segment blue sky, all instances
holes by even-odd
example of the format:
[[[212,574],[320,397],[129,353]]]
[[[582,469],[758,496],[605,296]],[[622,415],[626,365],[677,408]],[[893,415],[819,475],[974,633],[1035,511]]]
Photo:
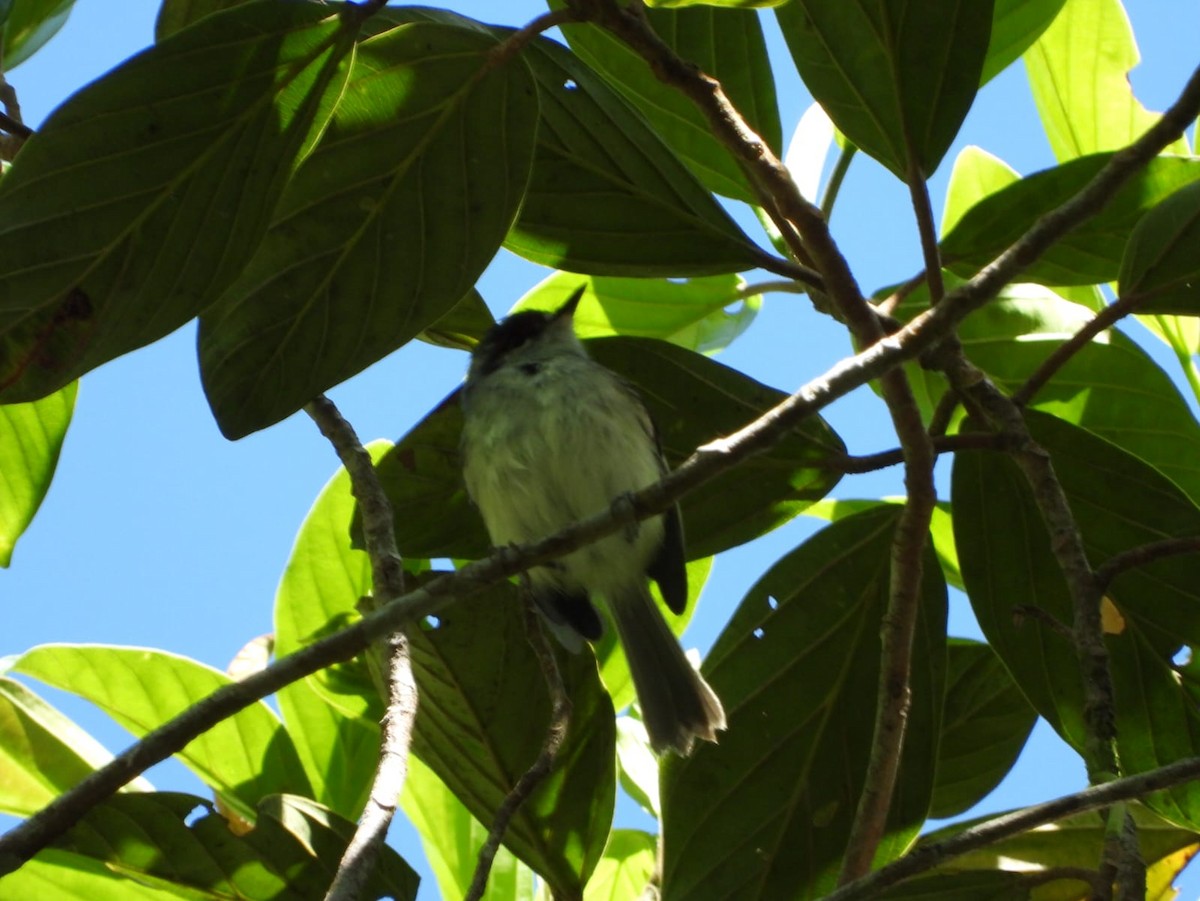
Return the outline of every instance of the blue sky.
[[[270,630],[274,593],[297,527],[337,462],[330,447],[302,414],[233,444],[221,437],[209,413],[197,375],[193,324],[163,340],[85,376],[53,488],[32,527],[17,546],[11,569],[0,574],[5,629],[0,654],[15,654],[43,642],[97,642],[162,648],[222,668],[246,641]],[[64,30],[34,58],[10,73],[29,123],[35,126],[71,92],[151,42],[157,2],[80,0]],[[903,279],[921,267],[906,189],[876,163],[860,156],[850,173],[831,226],[865,290]],[[363,438],[397,438],[460,381],[467,361],[461,353],[413,343],[330,393]],[[843,332],[795,295],[773,295],[751,329],[720,360],[768,384],[789,391],[821,372],[850,350]],[[1024,173],[1055,163],[1038,124],[1020,64],[987,85],[976,101],[960,138],[933,180],[934,210],[940,211],[951,161],[964,144],[979,144]],[[1133,75],[1134,89],[1147,108],[1163,109],[1198,61],[1182,35],[1200,35],[1200,8],[1191,0],[1127,0],[1144,61]],[[803,517],[768,537],[719,557],[686,644],[706,650],[756,575],[821,525]],[[1039,726],[1016,769],[984,806],[993,811],[1038,801],[1085,785],[1082,766],[1048,729]],[[894,446],[878,400],[864,390],[833,407],[827,416],[855,453]],[[546,272],[504,254],[488,271],[479,286],[494,313],[501,314]],[[785,135],[812,100],[794,76],[779,39],[771,47],[781,84],[780,103]],[[46,693],[114,751],[129,744],[129,736],[85,703]],[[532,0],[448,2],[457,11],[487,19],[503,8],[506,24],[519,24],[545,8]],[[902,492],[897,471],[843,480],[836,497],[869,497]],[[182,767],[168,763],[149,774],[158,787],[204,792]],[[418,869],[427,872],[412,831],[398,821],[393,840]],[[961,597],[952,600],[952,632],[975,637],[978,632]],[[1136,327],[1130,332],[1174,375],[1174,361]],[[1179,885],[1183,899],[1200,898],[1200,873],[1188,873]],[[944,487],[948,469],[944,463],[938,474]],[[436,897],[430,881],[421,897]]]

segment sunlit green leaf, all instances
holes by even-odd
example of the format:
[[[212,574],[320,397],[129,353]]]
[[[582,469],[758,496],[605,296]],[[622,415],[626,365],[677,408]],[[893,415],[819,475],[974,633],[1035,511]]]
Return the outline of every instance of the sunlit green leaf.
[[[22,404],[0,405],[0,566],[8,566],[18,539],[31,522],[49,487],[56,467],[60,450],[73,413],[78,383],[73,383],[40,400]]]
[[[1057,18],[1025,55],[1026,68],[1035,103],[1054,154],[1061,162],[1085,155],[1119,149],[1133,142],[1161,117],[1144,109],[1133,95],[1127,73],[1139,63],[1139,56],[1127,15],[1120,0],[1067,0]],[[1180,139],[1166,149],[1167,153],[1189,153],[1186,139]]]
[[[98,768],[109,762],[111,755],[91,735],[26,687],[8,678],[0,678],[0,810],[11,815],[27,816],[35,812]],[[139,778],[133,786],[136,790],[147,791],[150,785]]]
[[[619,334],[657,338],[701,353],[711,353],[724,349],[752,324],[762,304],[762,294],[745,294],[746,282],[739,276],[730,274],[685,280],[628,279],[555,273],[525,294],[513,309],[554,310],[561,306],[577,287],[584,285],[586,290],[573,317],[577,334],[582,338],[600,337]]]
[[[466,897],[478,864],[479,851],[488,839],[488,830],[479,822],[420,758],[409,755],[408,771],[400,801],[405,814],[417,829],[427,858],[443,898],[454,899]],[[534,901],[534,876],[532,871],[502,845],[497,851],[481,901]]]
[[[660,815],[659,782],[659,762],[650,745],[649,738],[642,720],[632,712],[617,718],[617,756],[621,786],[631,798],[649,814],[657,819]]]
[[[12,666],[13,671],[34,677],[51,686],[79,695],[97,705],[139,738],[231,681],[224,674],[194,661],[156,650],[95,645],[41,645],[20,656]],[[256,804],[266,795],[287,791],[310,793],[308,781],[291,740],[267,705],[259,701],[223,721],[191,742],[178,757],[219,793],[222,799],[247,820],[253,818]]]
[[[633,901],[642,897],[656,866],[656,837],[642,831],[616,828],[611,834],[603,855],[583,894],[584,901]]]
[[[1159,157],[1131,178],[1097,214],[1069,232],[1023,271],[1021,278],[1049,285],[1088,285],[1116,278],[1129,233],[1145,213],[1180,188],[1200,177],[1200,161],[1171,157]],[[1038,218],[1072,197],[1090,181],[1111,158],[1111,154],[1098,154],[1078,159],[1032,174],[988,196],[969,209],[943,239],[940,247],[948,268],[961,275],[970,276],[1023,235]]]
[[[970,208],[990,195],[1019,180],[1019,174],[1001,160],[978,146],[966,146],[955,159],[946,193],[941,226],[942,235],[948,234]]]
[[[899,508],[890,506],[849,517],[822,530],[773,566],[747,594],[706,660],[704,672],[725,705],[730,725],[718,745],[705,744],[687,758],[666,761],[662,788],[664,854],[663,899],[813,898],[833,888],[867,766],[879,678],[880,622],[887,604],[892,541]],[[912,699],[902,769],[877,863],[902,854],[926,817],[933,785],[945,673],[945,587],[932,553],[927,551],[913,658]]]

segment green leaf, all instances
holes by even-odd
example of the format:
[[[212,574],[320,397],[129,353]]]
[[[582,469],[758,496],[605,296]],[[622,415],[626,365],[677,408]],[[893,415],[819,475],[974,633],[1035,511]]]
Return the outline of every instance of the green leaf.
[[[625,279],[609,277],[584,277],[556,272],[525,294],[514,307],[514,311],[527,309],[554,310],[561,306],[576,288],[582,285],[587,288],[573,317],[577,334],[584,339],[622,334],[660,339],[697,352],[712,353],[722,350],[750,326],[761,307],[762,294],[743,294],[747,284],[740,276],[731,274],[686,280]]]
[[[651,816],[658,820],[661,812],[659,793],[659,762],[650,745],[643,721],[632,712],[617,718],[617,756],[621,786],[630,797]]]
[[[313,798],[343,816],[354,819],[362,809],[378,756],[379,726],[384,709],[363,657],[325,668],[280,690],[277,695],[282,716],[313,788]],[[276,657],[285,656],[359,618],[357,602],[372,591],[370,564],[365,552],[352,548],[351,525],[356,510],[346,470],[340,467],[318,496],[299,531],[276,595],[274,617]],[[373,460],[378,461],[392,445],[379,440],[367,446]]]
[[[1083,427],[1147,461],[1175,482],[1197,503],[1200,498],[1200,427],[1173,382],[1141,347],[1115,329],[1102,334],[1084,347],[1036,394],[1028,405]],[[1011,286],[1005,292],[1010,298],[991,304],[966,319],[959,332],[969,358],[1007,391],[1016,390],[1056,348],[1093,317],[1090,311],[1060,299],[1044,289],[1025,290],[1022,286]]]
[[[947,875],[937,874],[913,879],[884,890],[877,895],[878,901],[1032,901],[1027,877],[1020,874],[1003,872],[964,872]]]
[[[1180,188],[1200,178],[1200,161],[1171,157],[1155,158],[1117,192],[1099,213],[1071,231],[1022,272],[1022,278],[1048,285],[1088,285],[1115,279],[1130,232],[1146,212]],[[1028,176],[976,203],[941,241],[941,250],[948,269],[967,278],[1023,235],[1042,216],[1077,194],[1113,156],[1106,153],[1080,158]]]
[[[421,340],[437,346],[470,351],[475,347],[496,321],[477,289],[472,289],[446,313],[417,336]]]
[[[231,681],[222,673],[191,660],[151,649],[59,644],[39,646],[20,656],[12,666],[13,671],[30,675],[51,686],[76,694],[97,705],[139,738]],[[210,786],[238,813],[249,820],[254,816],[255,805],[266,795],[286,790],[309,793],[309,785],[292,742],[266,703],[257,702],[205,732],[178,754],[181,760]]]
[[[28,816],[111,760],[111,755],[89,734],[25,686],[8,678],[0,678],[0,811],[16,816]],[[139,778],[134,785],[135,790],[147,791],[150,785]]]
[[[33,400],[59,388],[100,364],[168,334],[209,305],[251,256],[287,179],[325,121],[345,79],[343,59],[350,50],[356,26],[353,17],[341,18],[324,5],[266,1],[210,17],[172,39],[144,51],[68,99],[24,145],[0,188],[0,359],[8,360],[0,372],[6,401]]]
[[[541,115],[531,181],[518,220],[504,243],[508,249],[534,262],[565,270],[604,275],[641,277],[706,275],[753,269],[771,257],[752,243],[719,204],[634,110],[571,53],[548,39],[538,39],[523,54],[537,81]]]
[[[1066,0],[996,0],[988,50],[980,80],[981,85],[985,84],[1024,54],[1058,15]]]
[[[987,51],[993,11],[992,0],[883,0],[870,4],[832,4],[815,0],[797,0],[774,10],[794,62],[805,84],[846,138],[887,167],[902,180],[909,180],[910,169],[923,179],[933,173],[952,142],[973,101]]]
[[[78,383],[72,383],[40,400],[23,404],[0,405],[0,537],[0,566],[6,567],[10,564],[15,544],[32,520],[48,489],[56,467],[60,450],[73,413]]]
[[[550,700],[539,663],[526,639],[516,590],[504,584],[482,594],[462,599],[438,616],[436,628],[409,630],[412,661],[421,699],[413,736],[413,752],[426,763],[479,821],[490,822],[509,791],[538,756],[550,721]],[[611,820],[615,794],[614,713],[588,648],[573,655],[558,647],[555,654],[573,708],[567,737],[547,778],[514,815],[505,837],[505,845],[546,880],[554,893],[578,894],[599,860]]]
[[[134,793],[117,795],[90,810],[54,849],[40,853],[33,861],[3,880],[6,897],[57,899],[102,898],[236,899],[247,901],[319,901],[323,898],[355,826],[302,796],[271,796],[260,805],[255,829],[237,836],[205,800],[181,793]],[[398,901],[414,901],[419,877],[391,848],[383,847],[377,864],[360,897],[364,899],[394,898]],[[59,885],[93,887],[89,877],[98,871],[97,863],[107,871],[107,885],[96,885],[99,895],[40,893],[40,885],[60,873],[66,880]]]
[[[1083,689],[1074,652],[1066,638],[1037,620],[1014,623],[1014,604],[1037,607],[1061,623],[1072,623],[1072,607],[1063,575],[1050,551],[1050,540],[1027,483],[1014,463],[1001,453],[976,451],[956,453],[952,489],[957,543],[968,594],[983,632],[1034,707],[1077,749],[1085,747],[1082,717]],[[1169,557],[1124,573],[1109,587],[1105,601],[1109,624],[1107,637],[1115,691],[1120,759],[1127,773],[1141,772],[1200,751],[1200,714],[1187,702],[1170,659],[1182,643],[1200,643],[1200,556]],[[1080,428],[1029,409],[1025,414],[1032,436],[1050,453],[1059,481],[1075,515],[1090,560],[1097,565],[1117,553],[1163,538],[1200,534],[1200,511],[1176,486],[1144,462]],[[1180,823],[1200,824],[1200,788],[1184,785],[1147,801],[1156,811]]]
[[[951,232],[966,212],[978,202],[1019,180],[1018,173],[1001,160],[983,149],[975,146],[966,146],[956,157],[949,180],[943,211],[941,230],[943,236]]]
[[[521,202],[532,158],[537,112],[535,88],[520,58],[497,63],[494,38],[468,29],[422,22],[394,27],[361,43],[344,94],[319,146],[291,180],[260,249],[237,280],[201,320],[200,355],[205,390],[223,433],[234,439],[280,420],[326,389],[345,380],[430,327],[464,298],[499,248]]]
[[[588,24],[566,24],[561,29],[573,51],[592,70],[600,74],[636,108],[678,159],[682,160],[708,190],[753,204],[758,198],[741,167],[714,134],[706,118],[689,98],[659,79],[640,55],[601,27]],[[660,38],[683,58],[720,82],[727,96],[752,127],[777,154],[781,150],[782,136],[774,84],[761,25],[755,12],[712,8],[716,5],[687,9],[646,11],[649,24]],[[550,8],[565,8],[564,0],[550,0]]]
[[[1138,304],[1139,313],[1200,315],[1200,261],[1197,257],[1196,248],[1200,239],[1200,181],[1183,187],[1154,207],[1137,224],[1128,240],[1118,276],[1122,297],[1149,295],[1148,299]]]
[[[1065,161],[1081,156],[1123,148],[1141,136],[1161,117],[1144,109],[1133,95],[1128,76],[1140,59],[1128,18],[1120,0],[1069,0],[1047,30],[1025,55],[1026,68],[1034,99],[1053,152],[1058,160]],[[1187,139],[1180,139],[1166,149],[1168,153],[1188,154]]]
[[[159,888],[135,880],[116,877],[108,865],[101,861],[71,852],[51,848],[42,851],[16,871],[4,876],[0,888],[14,898],[38,899],[38,901],[120,901],[179,901],[181,895],[171,887]]]
[[[963,639],[950,639],[948,650],[948,674],[942,733],[930,816],[936,818],[953,817],[971,808],[993,790],[1013,766],[1037,719],[1037,714],[1026,700],[993,650],[985,644]]]
[[[1051,828],[1034,829],[990,844],[983,848],[954,857],[937,869],[938,874],[995,873],[1001,870],[1013,876],[1037,873],[1048,869],[1075,867],[1086,870],[1092,870],[1103,853],[1106,834],[1105,819],[1093,811],[1058,819]],[[1197,835],[1164,820],[1135,801],[1126,807],[1136,824],[1141,858],[1154,869],[1157,864],[1170,861],[1180,850],[1195,846]],[[1036,901],[1075,901],[1089,895],[1080,883],[1067,880],[1040,886],[1027,896]],[[1006,812],[993,814],[950,825],[921,837],[922,844],[942,841],[996,817],[1003,816]],[[1150,892],[1146,898],[1168,898],[1172,895],[1156,895]],[[925,880],[915,880],[911,885],[916,886]]]
[[[639,338],[617,337],[588,341],[588,349],[595,359],[629,380],[639,391],[657,425],[668,464],[678,465],[700,445],[740,428],[786,396],[703,356],[662,342]],[[681,502],[689,560],[706,557],[745,542],[789,520],[833,488],[840,476],[819,464],[830,455],[844,454],[842,441],[820,417],[811,417],[771,450],[750,460],[736,472],[720,476],[689,493]],[[458,450],[462,415],[457,390],[408,433],[379,464],[380,477],[396,511],[422,511],[422,516],[398,515],[395,523],[398,546],[404,557],[473,559],[486,555],[490,546],[479,515],[470,506],[462,480]]]
[[[662,787],[664,852],[663,899],[815,897],[833,888],[867,768],[879,675],[880,623],[887,604],[891,550],[899,508],[890,506],[853,516],[827,527],[775,564],[747,594],[706,660],[705,675],[724,702],[730,726],[718,745],[703,745],[688,758],[666,761]],[[885,836],[875,863],[893,859],[906,849],[925,819],[932,793],[945,674],[946,590],[931,552],[927,551],[914,649],[911,708],[901,770]]]
[[[50,40],[64,25],[74,5],[74,0],[11,0],[7,4],[7,15],[0,18],[3,23],[3,46],[2,51],[3,67],[6,73],[30,57]]]
[[[408,761],[408,771],[400,801],[402,808],[419,833],[425,853],[435,876],[442,898],[464,898],[470,887],[478,861],[479,850],[488,839],[488,830],[480,824],[428,766],[411,754]],[[494,859],[482,901],[534,901],[534,873],[502,845]]]
[[[641,898],[654,872],[656,861],[656,840],[654,836],[640,830],[616,829],[611,833],[602,858],[584,892],[584,901],[630,901]]]
[[[207,16],[248,2],[248,0],[162,0],[155,24],[155,41],[160,42]]]

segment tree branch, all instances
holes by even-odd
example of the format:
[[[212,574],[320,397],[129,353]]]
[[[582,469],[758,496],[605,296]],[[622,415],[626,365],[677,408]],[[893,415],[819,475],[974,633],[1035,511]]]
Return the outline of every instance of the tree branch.
[[[395,812],[395,808],[407,774],[407,761],[418,704],[418,696],[405,634],[398,630],[386,640],[388,667],[388,697],[381,738],[380,758],[365,810],[344,853],[326,897],[328,901],[356,901],[369,881]],[[375,471],[373,462],[354,431],[329,398],[321,396],[304,407],[324,436],[331,442],[348,473],[362,522],[364,544],[372,567],[373,607],[378,607],[405,593],[403,564],[394,537],[393,510]]]
[[[529,593],[522,591],[525,628],[528,640],[539,661],[552,703],[551,719],[543,745],[535,761],[521,777],[497,810],[486,841],[480,850],[476,870],[464,901],[479,901],[485,891],[493,862],[512,817],[549,773],[567,734],[571,712],[571,704],[551,646],[547,638]]]
[[[932,448],[937,455],[965,450],[989,450],[1004,451],[1010,449],[1011,441],[1007,436],[998,433],[980,432],[968,432],[947,436],[943,435],[932,438]],[[820,463],[824,468],[847,474],[860,474],[874,471],[903,463],[903,451],[899,447],[889,450],[861,456],[847,455],[831,458]]]
[[[388,683],[388,706],[383,720],[380,759],[364,811],[353,836],[346,848],[325,901],[355,901],[364,896],[365,888],[375,868],[407,776],[407,763],[418,706],[418,693],[410,658],[407,637],[398,630],[388,641],[389,676]]]
[[[1200,536],[1187,536],[1157,541],[1129,549],[1113,556],[1095,569],[1095,579],[1101,592],[1106,591],[1112,581],[1127,570],[1148,564],[1167,557],[1187,554],[1200,553]]]
[[[858,901],[878,897],[883,889],[932,870],[959,856],[1074,814],[1110,806],[1121,801],[1133,800],[1152,792],[1200,778],[1200,757],[1192,757],[1144,773],[1115,780],[1046,802],[993,818],[940,841],[918,845],[904,856],[859,879],[832,892],[822,901]]]

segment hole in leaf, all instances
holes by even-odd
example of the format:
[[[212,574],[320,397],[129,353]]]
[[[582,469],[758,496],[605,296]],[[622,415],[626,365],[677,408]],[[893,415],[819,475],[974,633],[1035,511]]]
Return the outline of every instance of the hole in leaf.
[[[204,804],[198,803],[186,814],[183,821],[185,825],[190,828],[209,814],[209,808]]]
[[[434,615],[427,615],[422,622],[422,627],[428,631],[434,631],[441,627],[441,619]]]
[[[772,595],[768,595],[767,600],[768,607],[772,610],[778,609],[779,603],[778,599]]]
[[[1192,662],[1193,656],[1193,649],[1185,645],[1177,651],[1172,658],[1173,664],[1177,666],[1186,666]]]
[[[757,639],[762,639],[765,633],[763,628],[759,627],[754,630],[752,634]]]
[[[566,79],[563,84],[563,89],[569,91],[574,91],[578,89],[577,83],[572,79]]]

